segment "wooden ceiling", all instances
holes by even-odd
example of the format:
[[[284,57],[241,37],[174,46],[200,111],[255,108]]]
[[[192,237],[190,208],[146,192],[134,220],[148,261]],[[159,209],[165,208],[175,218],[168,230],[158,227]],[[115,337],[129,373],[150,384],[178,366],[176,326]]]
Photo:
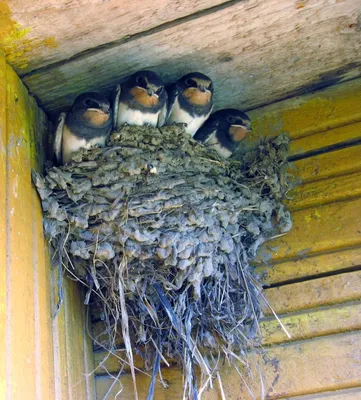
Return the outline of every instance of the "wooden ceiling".
[[[75,96],[84,91],[93,90],[107,91],[127,75],[139,69],[152,69],[160,74],[169,82],[190,71],[199,70],[211,76],[215,83],[216,109],[231,106],[248,110],[341,81],[361,77],[361,0],[236,0],[224,2],[220,0],[60,0],[9,0],[0,4],[0,46],[6,54],[8,61],[16,70],[44,110],[53,116],[72,102]]]

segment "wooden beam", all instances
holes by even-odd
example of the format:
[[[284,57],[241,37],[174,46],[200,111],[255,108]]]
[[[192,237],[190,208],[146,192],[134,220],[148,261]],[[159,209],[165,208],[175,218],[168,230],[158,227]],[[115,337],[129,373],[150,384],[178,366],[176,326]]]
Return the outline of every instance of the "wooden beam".
[[[3,339],[6,337],[6,317],[7,279],[6,257],[7,251],[6,245],[7,241],[6,202],[7,200],[6,191],[6,183],[7,179],[6,168],[7,156],[6,145],[7,147],[6,139],[6,107],[0,107],[0,241],[2,244],[0,247],[0,263],[3,267],[0,270],[0,337],[3,338],[0,342],[0,392],[5,394],[6,390],[6,340]],[[5,58],[0,51],[0,104],[6,104],[6,67]]]
[[[80,55],[72,60],[68,60],[23,76],[24,82],[37,97],[45,110],[53,115],[72,103],[75,96],[82,92],[90,90],[108,90],[128,74],[140,69],[150,68],[161,74],[167,82],[172,81],[187,72],[201,69],[215,80],[215,109],[234,106],[243,109],[255,108],[294,95],[360,76],[361,48],[357,26],[358,5],[354,0],[332,3],[326,0],[313,4],[305,2],[302,8],[287,0],[279,1],[269,0],[265,1],[251,0],[236,2],[231,6],[217,11],[149,35],[139,36],[130,41]],[[310,21],[317,21],[310,30]],[[324,45],[320,45],[320,37]]]
[[[32,214],[31,210],[32,188],[30,173],[31,164],[29,143],[30,139],[29,119],[27,99],[27,91],[13,70],[7,64],[6,69],[7,99],[6,103],[7,115],[7,190],[6,194],[7,230],[6,250],[7,254],[6,269],[7,273],[6,332],[6,350],[7,370],[6,381],[7,389],[6,393],[9,398],[27,398],[31,393],[35,396],[39,389],[36,379],[36,348],[35,329],[33,252],[32,243]],[[18,374],[21,370],[21,378]]]
[[[35,187],[32,186],[31,201],[33,256],[34,303],[35,347],[35,370],[38,394],[39,398],[55,398],[54,373],[53,334],[52,327],[51,298],[50,270],[50,266],[47,243],[45,241],[43,230],[43,216],[42,209],[39,197]],[[44,144],[48,134],[48,121],[46,115],[38,107],[33,97],[27,96],[29,127],[31,167],[42,173],[45,156],[45,149]]]
[[[72,399],[93,399],[94,382],[93,369],[93,361],[85,350],[91,351],[87,342],[87,323],[85,307],[83,302],[84,298],[80,288],[76,282],[67,279],[64,283],[65,288],[65,292],[64,296],[65,300],[65,330],[66,352],[66,364],[62,365],[62,368],[66,369],[68,377],[68,396]]]
[[[120,3],[116,0],[109,0],[105,2],[92,2],[81,0],[71,4],[66,0],[35,0],[30,3],[25,0],[7,0],[8,8],[3,15],[0,39],[0,48],[3,47],[12,65],[19,74],[23,74],[37,68],[71,58],[77,54],[106,45],[108,47],[113,42],[123,42],[136,35],[166,26],[173,21],[186,18],[222,4],[225,0],[199,0],[195,1],[187,0],[176,4],[170,1],[134,0]]]

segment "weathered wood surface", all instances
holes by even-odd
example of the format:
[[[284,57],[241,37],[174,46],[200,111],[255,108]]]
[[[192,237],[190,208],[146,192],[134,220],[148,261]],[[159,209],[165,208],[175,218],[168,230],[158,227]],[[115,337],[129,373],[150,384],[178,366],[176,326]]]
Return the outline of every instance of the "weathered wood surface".
[[[7,159],[6,144],[6,107],[0,107],[0,241],[2,244],[0,247],[0,265],[3,266],[0,270],[0,338],[6,338],[6,285],[7,274],[6,265],[6,241],[7,237],[6,218],[6,163]],[[0,51],[0,104],[6,104],[6,67],[5,58]],[[0,367],[0,392],[5,394],[6,386],[6,366],[3,358],[1,358]],[[0,354],[5,355],[6,353],[6,341],[2,339],[0,342]]]
[[[7,391],[9,398],[24,398],[37,391],[35,347],[35,333],[37,320],[35,324],[34,283],[32,236],[32,214],[28,207],[31,207],[32,189],[30,177],[30,156],[29,139],[30,135],[27,111],[27,94],[15,73],[7,65],[6,69],[7,97],[7,150],[8,154],[7,167],[7,202],[6,206],[7,216],[7,237],[6,241],[7,261],[6,265],[7,275],[7,288],[6,310],[7,316],[6,349],[7,373],[6,377]],[[19,371],[23,371],[20,380]]]
[[[267,0],[267,1],[250,0],[232,3],[230,7],[205,15],[148,35],[139,35],[132,40],[82,55],[71,60],[53,65],[24,76],[24,80],[31,92],[35,94],[46,111],[54,113],[70,104],[76,95],[86,90],[107,90],[125,76],[139,69],[150,68],[162,74],[166,81],[170,81],[191,70],[202,70],[214,79],[216,108],[233,106],[248,109],[270,103],[276,100],[343,80],[360,76],[361,57],[357,18],[360,11],[356,0],[348,0],[333,3],[323,0],[316,3]]]
[[[293,229],[286,235],[268,242],[260,249],[258,259],[269,260],[272,256],[272,262],[276,262],[286,259],[293,259],[302,258],[313,254],[361,245],[361,220],[360,216],[361,202],[361,198],[323,205],[311,208],[293,212]]]
[[[88,325],[89,321],[83,301],[84,297],[77,283],[65,277],[63,283],[64,295],[64,302],[57,316],[53,321],[55,370],[54,371],[56,398],[60,400],[71,399],[82,399],[93,400],[95,397],[95,385],[93,369],[94,365],[92,347],[88,333]],[[52,269],[52,285],[53,289],[52,306],[54,312],[58,300],[57,291],[58,287],[57,285],[58,275],[56,269]]]
[[[80,291],[79,286],[73,281],[68,279],[65,283],[65,303],[66,333],[65,337],[66,343],[66,364],[61,367],[68,372],[68,396],[73,399],[85,399],[92,400],[94,397],[94,391],[93,358],[90,356],[92,349],[89,345],[89,339],[87,325],[88,325],[84,303],[84,297]]]
[[[287,134],[291,139],[296,140],[305,137],[310,136],[310,142],[317,138],[310,135],[321,133],[327,145],[331,144],[328,138],[328,131],[334,129],[341,128],[350,124],[356,123],[361,121],[361,79],[357,79],[352,81],[341,83],[315,92],[292,98],[250,111],[249,114],[253,122],[253,129],[255,138],[275,136],[281,133]],[[323,147],[321,139],[321,145]]]
[[[361,141],[361,121],[356,123],[350,123],[341,127],[330,129],[316,133],[312,135],[302,137],[294,139],[290,144],[290,155],[293,156],[307,153],[323,149],[325,149],[330,146],[341,146],[348,142],[357,141]],[[361,97],[360,99],[360,105],[361,103]]]
[[[361,303],[354,304],[344,304],[341,306],[337,306],[317,309],[306,312],[300,312],[293,314],[284,316],[280,318],[284,326],[291,337],[288,337],[276,319],[266,320],[261,321],[260,326],[263,336],[262,345],[272,345],[308,339],[340,333],[358,330],[361,330]]]
[[[46,117],[38,111],[34,99],[29,98],[26,89],[11,68],[4,63],[4,58],[0,54],[1,86],[1,112],[5,122],[1,127],[1,136],[3,140],[0,147],[0,165],[2,176],[1,182],[2,202],[1,212],[6,214],[6,220],[0,219],[2,237],[1,256],[6,253],[6,261],[2,263],[0,286],[0,326],[4,329],[1,342],[6,347],[1,353],[1,366],[6,367],[5,374],[1,374],[1,393],[12,399],[18,399],[30,397],[45,398],[55,398],[54,388],[52,334],[51,324],[49,272],[45,251],[42,229],[42,214],[38,198],[31,184],[30,167],[39,168],[39,159],[36,155],[36,147],[41,148],[41,140],[35,140],[44,135]],[[29,145],[34,139],[34,146]]]
[[[66,299],[67,314],[64,306],[58,319],[52,320],[55,287],[51,287],[52,272],[44,239],[42,224],[42,211],[38,195],[31,182],[31,168],[41,169],[44,158],[44,149],[48,124],[45,114],[38,108],[34,99],[29,96],[25,87],[0,53],[0,263],[0,397],[17,400],[28,398],[61,400],[71,398],[94,399],[94,382],[93,375],[86,376],[82,373],[91,371],[93,366],[86,363],[85,357],[91,357],[91,348],[83,342],[88,339],[83,335],[83,311],[84,307],[72,282],[66,283],[73,286],[73,299],[68,292]],[[69,362],[68,349],[76,359]],[[88,353],[81,351],[87,346]],[[68,333],[68,346],[66,341]]]
[[[256,266],[256,272],[260,274],[265,285],[279,284],[291,281],[300,280],[304,278],[316,277],[322,275],[339,272],[346,270],[353,269],[361,266],[361,247],[357,247],[353,248],[348,248],[325,253],[308,256],[307,255],[296,260],[288,260],[270,265]]]
[[[255,354],[250,355],[252,361],[258,363],[263,376],[263,382],[265,393],[267,399],[275,399],[287,396],[294,396],[327,391],[344,389],[361,386],[361,358],[360,354],[361,336],[360,332],[335,335],[279,346],[272,346],[265,349],[259,355]],[[156,384],[155,399],[160,400],[170,399],[174,400],[182,399],[182,378],[178,368],[166,368],[163,373],[163,378],[169,382],[169,389],[163,389],[160,384]],[[226,366],[221,369],[222,382],[224,391],[229,399],[251,399],[250,395],[236,371]],[[122,375],[119,383],[114,386],[109,398],[113,397],[122,388],[121,399],[134,399],[130,374]],[[107,391],[113,379],[99,376],[96,380],[98,398],[102,398]],[[140,399],[146,399],[147,390],[151,378],[139,373],[137,377]],[[256,398],[260,400],[261,388],[257,369],[253,366],[252,371],[254,379],[250,386]],[[202,394],[202,399],[209,400],[216,400],[221,399],[219,388],[215,382],[215,390]]]
[[[282,398],[284,399],[281,400],[356,400],[361,399],[361,388],[357,387],[359,388],[355,388],[337,391],[327,392],[322,393],[303,396]]]
[[[73,1],[61,0],[36,0],[30,2],[26,0],[7,0],[8,7],[3,6],[7,18],[2,21],[0,45],[9,51],[8,55],[18,73],[22,74],[45,65],[68,59],[77,54],[115,41],[119,42],[140,33],[181,18],[218,5],[224,2],[224,0],[203,0],[175,2],[169,0],[157,2],[146,0],[136,0],[120,2],[116,0],[101,1],[97,0],[88,1],[84,0]],[[19,35],[15,36],[16,28],[25,34],[24,30],[29,30],[24,38],[17,41]],[[29,46],[25,49],[21,49],[21,45],[25,41]],[[13,46],[9,48],[8,43],[12,38]],[[20,27],[13,26],[16,22]]]
[[[266,289],[265,296],[276,312],[281,315],[302,310],[308,310],[348,302],[356,301],[361,299],[361,271],[356,271],[348,273],[305,281],[278,287]],[[263,308],[266,316],[272,316],[270,311],[265,305]]]
[[[305,158],[295,162],[294,164],[297,170],[296,174],[298,179],[300,179],[302,183],[310,182],[335,176],[349,174],[361,170],[361,145],[358,145],[350,147],[325,153],[317,155],[311,158]]]
[[[290,199],[284,202],[292,210],[296,210],[329,203],[361,196],[361,172],[356,172],[351,174],[338,176],[328,179],[321,180],[298,186],[289,193]]]

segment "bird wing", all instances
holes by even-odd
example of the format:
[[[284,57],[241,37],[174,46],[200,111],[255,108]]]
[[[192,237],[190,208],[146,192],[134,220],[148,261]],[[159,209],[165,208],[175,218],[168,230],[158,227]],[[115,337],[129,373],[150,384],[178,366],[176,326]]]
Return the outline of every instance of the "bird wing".
[[[59,116],[55,133],[54,146],[54,151],[57,163],[61,164],[62,162],[62,144],[64,125],[65,125],[66,113],[62,112]]]
[[[157,126],[160,127],[161,127],[165,124],[168,114],[168,96],[166,90],[165,92],[165,101],[164,105],[160,111],[159,113]]]
[[[113,111],[113,129],[116,130],[119,128],[118,123],[118,117],[119,103],[121,91],[121,87],[120,85],[116,85],[116,86],[112,92],[111,95],[111,104]]]
[[[175,82],[167,87],[168,100],[167,103],[168,104],[167,111],[166,119],[168,118],[171,112],[176,100],[178,95],[178,90]]]
[[[219,120],[216,118],[212,118],[212,115],[199,129],[193,137],[196,140],[200,142],[205,143],[210,136],[215,132],[217,131],[219,124]]]

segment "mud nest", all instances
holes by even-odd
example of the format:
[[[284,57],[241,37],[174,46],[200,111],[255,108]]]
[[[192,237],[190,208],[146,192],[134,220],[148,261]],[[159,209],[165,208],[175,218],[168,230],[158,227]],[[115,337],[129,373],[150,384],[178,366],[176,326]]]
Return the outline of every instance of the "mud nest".
[[[245,357],[245,351],[257,341],[259,327],[261,287],[252,274],[249,262],[255,257],[258,247],[271,237],[288,231],[291,227],[291,219],[281,202],[288,188],[285,166],[287,162],[288,138],[281,136],[263,143],[241,160],[224,160],[185,134],[182,127],[175,125],[159,128],[125,126],[112,135],[106,147],[76,153],[70,165],[48,168],[45,178],[33,172],[33,179],[42,200],[45,234],[50,244],[54,263],[68,271],[88,288],[86,299],[99,307],[110,338],[103,345],[110,351],[114,351],[116,332],[121,332],[127,356],[124,360],[135,379],[134,351],[143,356],[152,370],[148,399],[152,398],[157,374],[167,360],[175,360],[181,365],[184,376],[184,397],[196,399],[198,394],[217,374],[217,361],[222,354],[232,361]],[[195,366],[200,367],[201,377],[197,382]]]

